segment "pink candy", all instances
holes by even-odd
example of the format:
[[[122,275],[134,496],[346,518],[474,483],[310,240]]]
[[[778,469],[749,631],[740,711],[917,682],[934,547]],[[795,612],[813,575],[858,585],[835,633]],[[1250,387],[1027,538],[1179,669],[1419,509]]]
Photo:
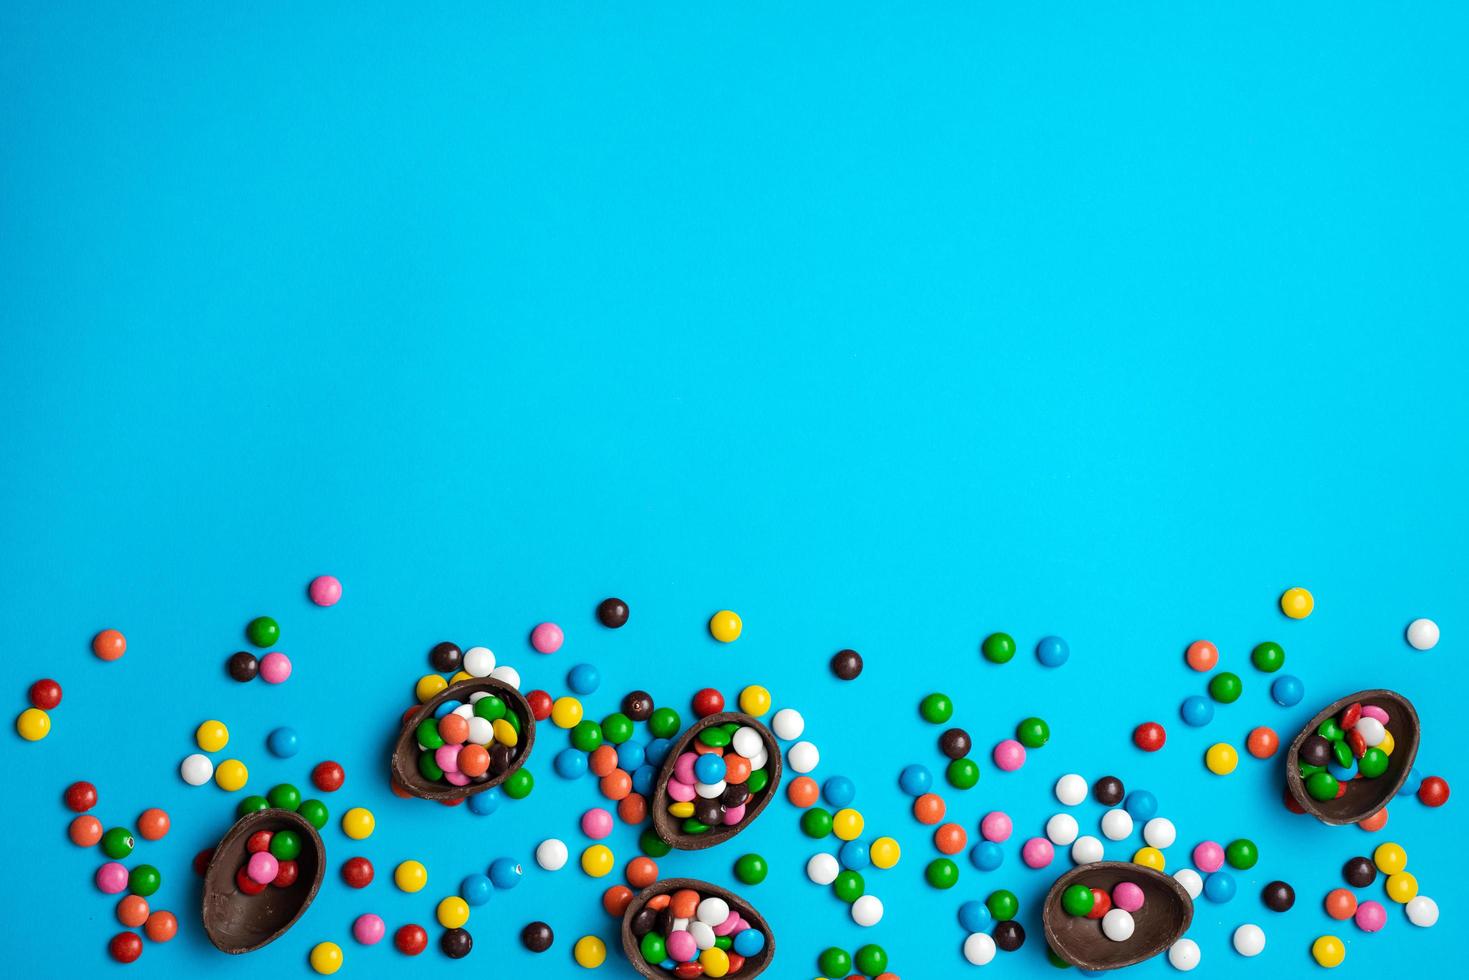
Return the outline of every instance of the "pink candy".
[[[564,639],[563,631],[557,624],[548,622],[537,625],[531,633],[531,646],[538,652],[544,654],[551,654],[557,652],[562,646]]]
[[[439,768],[447,773],[459,773],[458,757],[462,746],[452,745],[443,745],[435,750],[434,759]]]
[[[328,607],[337,603],[342,595],[342,585],[336,577],[324,574],[313,579],[308,588],[308,595],[312,602],[319,606]]]
[[[383,919],[376,914],[369,913],[359,916],[353,923],[352,932],[355,939],[360,943],[366,945],[372,945],[382,940],[385,934],[385,924]]]
[[[676,962],[685,962],[693,959],[697,953],[697,946],[692,934],[685,930],[675,930],[669,934],[666,940],[666,954]]]
[[[1026,757],[1026,750],[1019,742],[1013,739],[1007,739],[998,743],[993,750],[993,758],[996,765],[1000,770],[1007,772],[1017,770],[1024,764]]]
[[[1385,710],[1378,706],[1374,705],[1364,705],[1361,711],[1362,717],[1372,718],[1386,725],[1390,719]]]
[[[292,668],[291,661],[282,653],[275,651],[266,654],[259,662],[259,677],[267,683],[274,684],[282,683],[291,676]]]
[[[1202,872],[1209,873],[1217,871],[1222,867],[1224,860],[1224,850],[1218,843],[1211,841],[1204,841],[1195,847],[1192,853],[1192,859],[1196,868]]]
[[[1386,920],[1386,912],[1384,906],[1375,900],[1360,902],[1354,916],[1355,924],[1365,932],[1376,932],[1384,927]]]
[[[1139,910],[1144,904],[1145,899],[1143,891],[1135,882],[1125,881],[1116,885],[1111,892],[1111,898],[1114,906],[1130,913]]]
[[[277,858],[268,851],[261,851],[251,854],[246,867],[246,873],[250,880],[260,884],[268,884],[274,881],[279,872],[279,863]]]
[[[469,784],[470,779],[461,772],[456,771],[452,772],[444,771],[444,777],[445,781],[454,786],[463,786]]]
[[[1011,818],[1005,813],[1001,811],[992,811],[983,817],[980,824],[980,835],[986,840],[997,843],[1001,843],[1007,840],[1011,836],[1013,829]]]
[[[668,789],[670,798],[677,802],[690,802],[694,800],[696,795],[696,789],[692,783],[684,782],[675,778],[669,780]]]
[[[732,826],[738,824],[744,817],[746,808],[744,804],[733,807],[725,808],[722,818],[723,824]]]
[[[673,777],[681,782],[693,785],[696,781],[694,766],[698,756],[694,753],[682,753],[676,760],[673,772]]]
[[[1054,858],[1054,847],[1048,839],[1041,837],[1035,837],[1026,841],[1022,849],[1022,859],[1027,866],[1033,869],[1038,869],[1048,866]]]
[[[117,862],[109,862],[102,865],[95,874],[95,882],[99,890],[106,894],[116,894],[127,888],[129,877],[127,869],[121,864]]]
[[[728,935],[736,931],[741,921],[740,916],[732,910],[724,922],[714,927],[712,931],[716,937]]]
[[[613,829],[614,823],[611,813],[604,808],[591,808],[584,813],[581,819],[581,828],[584,834],[594,840],[600,840],[609,836]]]

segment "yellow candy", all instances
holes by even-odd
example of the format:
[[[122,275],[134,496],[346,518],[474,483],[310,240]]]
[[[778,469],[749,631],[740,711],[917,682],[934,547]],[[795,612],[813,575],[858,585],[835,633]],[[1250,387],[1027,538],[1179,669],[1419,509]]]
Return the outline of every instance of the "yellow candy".
[[[725,951],[717,947],[712,947],[704,950],[700,955],[699,961],[704,970],[704,976],[719,978],[726,976],[729,971],[729,959]]]
[[[600,967],[606,959],[606,945],[601,939],[595,936],[588,935],[580,938],[576,943],[573,950],[575,962],[582,967],[590,969]]]
[[[48,714],[43,710],[33,707],[25,710],[17,717],[16,728],[21,737],[28,741],[37,741],[46,737],[50,730],[51,722]]]
[[[1338,937],[1331,935],[1324,935],[1317,938],[1313,943],[1311,948],[1312,956],[1321,967],[1332,968],[1340,965],[1344,960],[1346,951],[1343,943]]]
[[[502,717],[492,722],[492,729],[494,740],[510,747],[516,746],[518,739],[518,734],[512,725]]]
[[[770,692],[765,687],[758,685],[750,685],[743,689],[739,697],[739,706],[742,711],[756,717],[762,716],[769,711],[772,703]]]
[[[427,882],[427,874],[426,867],[421,863],[415,860],[409,860],[399,863],[394,872],[394,882],[400,890],[409,893],[416,893],[425,887]]]
[[[220,788],[231,792],[236,791],[244,787],[248,779],[248,770],[243,763],[235,759],[229,759],[219,763],[214,772],[215,781]]]
[[[1304,588],[1294,587],[1285,591],[1280,598],[1280,608],[1287,617],[1294,619],[1303,619],[1310,615],[1314,607],[1314,599],[1311,593]]]
[[[1419,891],[1415,875],[1405,871],[1390,874],[1385,885],[1386,894],[1392,900],[1400,904],[1405,904],[1415,897]]]
[[[1387,875],[1391,875],[1406,869],[1407,857],[1405,850],[1399,845],[1393,842],[1387,842],[1378,846],[1373,853],[1373,860],[1379,871]]]
[[[350,839],[361,840],[371,836],[375,828],[375,818],[369,810],[361,807],[354,807],[345,812],[342,819],[342,830]]]
[[[890,837],[882,837],[873,841],[869,850],[869,857],[874,866],[880,869],[888,869],[894,866],[899,862],[901,850],[897,841]]]
[[[572,729],[583,719],[583,706],[575,697],[563,696],[555,700],[552,707],[551,718],[553,724],[562,729]]]
[[[671,816],[681,819],[692,817],[695,811],[694,803],[690,802],[676,802],[669,805],[668,810]]]
[[[466,671],[460,670],[453,675],[450,679],[450,684],[455,684],[465,680],[473,679],[473,676]]]
[[[1165,869],[1166,861],[1165,857],[1161,851],[1151,846],[1145,846],[1137,851],[1133,857],[1133,863],[1161,872]]]
[[[418,701],[423,704],[448,687],[448,683],[441,675],[433,674],[426,674],[420,678],[416,684],[415,693]]]
[[[861,836],[864,826],[864,820],[861,813],[851,808],[844,808],[837,811],[832,817],[832,831],[837,838],[846,841],[855,840]]]
[[[309,955],[309,961],[312,968],[319,974],[328,975],[336,973],[341,967],[343,963],[343,954],[340,946],[332,942],[323,942],[314,946]]]
[[[469,921],[470,910],[466,901],[457,896],[450,896],[441,900],[437,907],[436,913],[439,923],[447,929],[461,928]]]
[[[581,867],[587,875],[596,878],[603,877],[612,871],[615,865],[615,859],[612,851],[606,845],[596,844],[584,849],[581,858]]]
[[[738,639],[742,631],[742,620],[737,614],[729,610],[721,610],[712,616],[708,625],[711,635],[720,642],[729,643]]]
[[[1206,751],[1205,762],[1209,771],[1217,775],[1227,775],[1234,771],[1238,763],[1238,753],[1234,747],[1226,743],[1216,743]]]
[[[214,752],[222,750],[228,744],[229,736],[227,728],[222,722],[215,720],[207,720],[196,729],[196,741],[200,749],[206,752]]]
[[[1383,738],[1377,747],[1390,757],[1395,746],[1395,742],[1390,731],[1384,730]]]

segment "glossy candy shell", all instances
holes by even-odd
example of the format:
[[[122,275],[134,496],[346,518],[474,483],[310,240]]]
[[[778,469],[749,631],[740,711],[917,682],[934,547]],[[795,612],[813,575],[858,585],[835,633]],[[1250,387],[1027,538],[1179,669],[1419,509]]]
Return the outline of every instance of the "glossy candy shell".
[[[317,893],[325,870],[324,847],[314,827],[299,814],[279,809],[266,809],[247,815],[236,822],[216,846],[205,873],[201,912],[206,934],[217,948],[231,954],[246,953],[261,948],[283,935],[309,907]],[[247,840],[260,830],[275,832],[286,830],[297,832],[303,845],[297,861],[298,875],[296,882],[287,888],[268,888],[264,893],[250,897],[241,893],[235,885],[235,874],[245,861]]]
[[[391,773],[394,781],[411,796],[443,802],[458,801],[500,785],[528,761],[535,739],[535,721],[529,703],[518,690],[493,677],[468,679],[451,685],[421,705],[403,720],[391,761]],[[512,764],[503,772],[483,782],[454,786],[446,782],[430,781],[419,771],[417,729],[422,720],[433,718],[436,710],[445,701],[456,700],[469,705],[472,694],[486,692],[498,696],[521,720],[521,729]]]
[[[763,723],[749,715],[737,712],[722,712],[699,719],[674,741],[659,772],[653,797],[649,805],[654,830],[660,838],[677,849],[692,850],[708,848],[728,840],[752,824],[777,793],[782,774],[781,749],[773,734]],[[687,834],[681,830],[681,821],[668,813],[669,800],[668,785],[678,758],[704,729],[731,723],[754,728],[760,734],[768,755],[768,761],[765,767],[769,779],[758,798],[748,802],[744,818],[737,824],[715,827],[700,834]]]
[[[623,914],[621,930],[621,940],[624,953],[630,965],[641,975],[652,980],[662,980],[672,975],[657,964],[648,963],[641,953],[638,939],[633,936],[632,923],[637,914],[652,898],[684,889],[696,890],[703,898],[716,897],[722,899],[754,928],[765,935],[766,941],[763,950],[746,960],[738,975],[739,980],[749,980],[763,972],[773,960],[776,946],[775,937],[767,921],[753,907],[734,892],[702,880],[686,878],[675,878],[656,882],[633,897]]]
[[[1055,953],[1070,964],[1086,970],[1111,970],[1139,963],[1165,951],[1187,931],[1193,917],[1193,902],[1182,885],[1169,875],[1133,863],[1103,861],[1077,867],[1058,877],[1045,897],[1042,916],[1046,940]],[[1144,905],[1133,914],[1134,931],[1130,939],[1120,942],[1111,941],[1103,934],[1100,920],[1073,916],[1065,911],[1061,898],[1067,887],[1078,883],[1110,894],[1115,885],[1130,880],[1140,886],[1145,896]]]
[[[1291,795],[1306,812],[1331,825],[1356,824],[1374,815],[1384,808],[1409,776],[1419,744],[1420,728],[1418,716],[1411,702],[1397,693],[1382,688],[1353,693],[1332,703],[1315,716],[1294,739],[1285,757],[1287,787]],[[1299,755],[1302,745],[1327,719],[1333,719],[1354,702],[1380,707],[1388,713],[1387,727],[1394,737],[1395,745],[1385,774],[1373,779],[1353,779],[1346,783],[1346,792],[1332,800],[1317,801],[1308,794],[1299,771]]]

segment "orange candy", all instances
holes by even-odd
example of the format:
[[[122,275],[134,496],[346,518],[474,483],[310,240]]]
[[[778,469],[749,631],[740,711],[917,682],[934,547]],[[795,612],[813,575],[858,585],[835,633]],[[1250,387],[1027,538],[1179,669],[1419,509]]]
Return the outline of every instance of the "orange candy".
[[[688,889],[683,889],[672,893],[669,909],[675,918],[691,918],[695,915],[700,899],[699,892]]]
[[[106,629],[95,635],[92,641],[92,650],[97,657],[105,661],[114,661],[122,657],[126,650],[126,639],[120,631],[113,629]]]
[[[617,768],[618,759],[616,748],[609,744],[603,744],[589,754],[588,761],[589,768],[592,774],[598,777],[605,777]]]
[[[390,789],[395,796],[406,799],[412,798],[412,796],[404,786],[395,778],[390,780]]]
[[[1359,822],[1358,825],[1362,830],[1369,832],[1375,832],[1380,830],[1385,827],[1388,821],[1388,809],[1385,807],[1375,814]]]
[[[615,769],[600,780],[600,790],[605,797],[614,801],[620,801],[626,798],[631,792],[632,783],[630,775],[622,769]]]
[[[603,906],[609,915],[616,917],[622,917],[633,897],[632,891],[626,885],[613,885],[604,892],[602,899]]]
[[[1279,736],[1275,731],[1267,726],[1261,726],[1254,729],[1249,733],[1246,743],[1247,750],[1254,758],[1265,759],[1275,754],[1279,747]]]
[[[475,744],[467,744],[460,751],[457,757],[457,763],[462,774],[469,777],[474,777],[484,774],[489,768],[490,758],[488,750],[481,745]]]
[[[635,825],[645,821],[647,814],[647,802],[645,797],[637,793],[630,793],[619,802],[617,810],[619,818],[626,824]]]
[[[646,902],[647,907],[653,911],[661,911],[669,906],[671,899],[670,894],[664,893],[651,898]]]
[[[147,919],[144,928],[146,936],[152,941],[161,943],[171,940],[177,934],[177,920],[173,913],[165,910],[151,912]]]
[[[137,829],[139,834],[143,839],[151,841],[162,839],[169,831],[171,824],[168,814],[160,808],[148,808],[140,815],[137,822]]]
[[[749,760],[737,754],[725,755],[726,769],[726,781],[734,783],[745,783],[751,772],[751,765]]]
[[[1206,640],[1193,641],[1188,648],[1186,654],[1187,665],[1196,671],[1205,672],[1212,670],[1218,663],[1219,656],[1217,648],[1214,644]]]
[[[818,784],[810,776],[801,776],[788,783],[788,799],[794,805],[800,808],[808,808],[817,802],[820,792]]]
[[[645,856],[640,856],[633,859],[626,865],[625,872],[627,882],[631,887],[639,889],[645,888],[654,883],[658,877],[658,867],[652,859]]]
[[[920,823],[930,825],[938,823],[944,816],[946,809],[944,801],[935,793],[925,793],[915,799],[913,806],[913,814]]]
[[[453,745],[460,745],[465,743],[468,738],[469,732],[468,721],[460,715],[449,713],[438,720],[437,731],[446,744]]]
[[[695,753],[699,755],[710,754],[723,755],[724,751],[723,747],[710,746],[700,741],[696,741],[694,745]]]
[[[1345,920],[1352,917],[1357,909],[1358,902],[1354,893],[1346,888],[1337,888],[1328,893],[1324,903],[1327,914],[1332,918],[1338,920]]]
[[[144,924],[149,917],[150,911],[147,901],[139,895],[127,895],[120,900],[116,908],[116,917],[123,926],[130,928],[135,928]]]
[[[963,851],[967,843],[967,835],[963,827],[955,823],[946,823],[936,829],[934,833],[934,845],[939,852],[946,855],[953,855]]]
[[[78,816],[71,821],[69,828],[69,836],[72,842],[78,846],[89,847],[96,845],[100,840],[103,832],[100,822],[96,817],[88,814]]]

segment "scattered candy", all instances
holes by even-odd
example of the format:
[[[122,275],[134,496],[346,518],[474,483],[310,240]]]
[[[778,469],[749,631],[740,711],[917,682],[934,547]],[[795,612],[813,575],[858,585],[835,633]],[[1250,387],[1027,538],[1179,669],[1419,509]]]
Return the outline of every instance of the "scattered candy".
[[[1266,939],[1263,930],[1255,924],[1245,924],[1240,926],[1235,930],[1232,940],[1235,949],[1241,956],[1252,957],[1257,955],[1264,950]]]
[[[1036,656],[1041,665],[1050,668],[1054,668],[1064,665],[1069,658],[1069,647],[1065,640],[1056,636],[1048,636],[1041,639],[1036,645]]]
[[[126,639],[120,631],[113,629],[107,629],[95,634],[91,646],[94,655],[105,661],[114,661],[122,657],[126,651],[127,645]]]
[[[1086,798],[1088,789],[1086,781],[1080,774],[1066,774],[1059,779],[1055,785],[1054,793],[1059,802],[1066,806],[1075,806],[1081,804]]]
[[[1168,960],[1171,966],[1182,972],[1187,972],[1196,968],[1201,960],[1201,952],[1196,942],[1187,938],[1181,938],[1168,949]]]
[[[1292,908],[1295,902],[1295,891],[1288,883],[1275,879],[1264,886],[1261,893],[1262,901],[1272,912],[1284,912]]]
[[[1331,935],[1324,935],[1317,938],[1313,943],[1311,949],[1312,956],[1321,967],[1332,968],[1340,965],[1345,959],[1345,947],[1340,939]]]
[[[1134,728],[1133,737],[1133,742],[1140,749],[1147,752],[1155,752],[1161,749],[1166,741],[1166,731],[1161,724],[1154,722],[1146,722]]]
[[[1440,640],[1440,631],[1438,626],[1434,621],[1424,618],[1419,618],[1410,623],[1406,631],[1406,638],[1409,645],[1415,650],[1426,651],[1434,648]]]
[[[722,643],[731,643],[738,639],[742,632],[742,621],[740,616],[731,610],[721,610],[713,615],[709,621],[708,628],[714,639]]]
[[[856,650],[844,649],[833,655],[830,662],[830,669],[835,676],[842,680],[853,680],[861,674],[864,665],[862,657]]]

